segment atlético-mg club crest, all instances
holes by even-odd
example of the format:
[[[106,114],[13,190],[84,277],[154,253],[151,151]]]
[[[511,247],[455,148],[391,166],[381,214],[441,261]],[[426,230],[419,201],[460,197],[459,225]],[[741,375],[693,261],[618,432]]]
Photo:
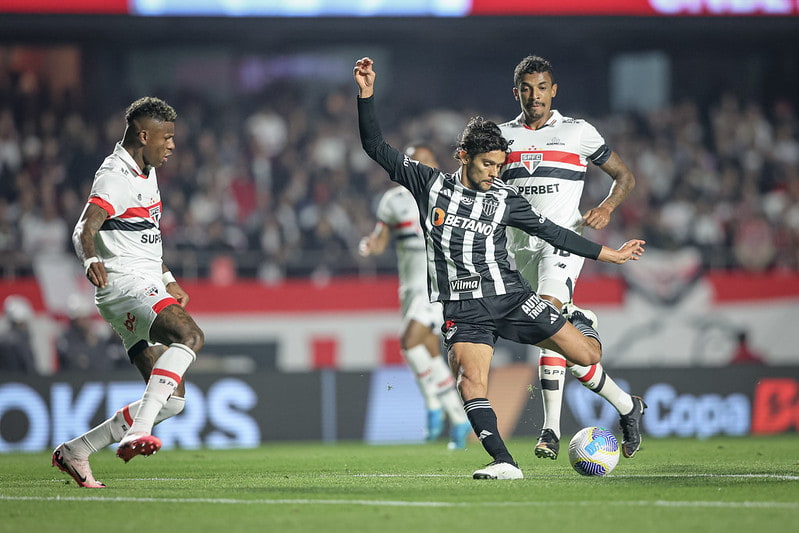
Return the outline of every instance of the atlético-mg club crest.
[[[499,206],[499,201],[492,196],[488,196],[484,198],[482,207],[483,213],[488,216],[493,216]]]

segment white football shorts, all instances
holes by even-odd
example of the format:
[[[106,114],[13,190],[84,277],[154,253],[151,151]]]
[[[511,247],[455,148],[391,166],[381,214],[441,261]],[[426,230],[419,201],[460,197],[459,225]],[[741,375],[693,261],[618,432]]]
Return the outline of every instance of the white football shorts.
[[[440,302],[430,302],[427,293],[415,292],[408,294],[401,299],[402,315],[402,324],[404,329],[410,320],[414,320],[431,328],[434,332],[438,333],[443,323],[443,308]]]
[[[130,274],[118,275],[109,274],[107,287],[96,289],[95,302],[100,314],[111,326],[121,338],[126,351],[142,340],[150,342],[150,329],[159,312],[169,305],[179,303],[167,291],[162,281]]]
[[[583,265],[585,258],[572,253],[557,249],[547,242],[537,238],[531,238],[528,243],[528,247],[515,250],[514,257],[517,268],[537,294],[552,296],[564,303],[570,302],[573,298],[574,288]]]

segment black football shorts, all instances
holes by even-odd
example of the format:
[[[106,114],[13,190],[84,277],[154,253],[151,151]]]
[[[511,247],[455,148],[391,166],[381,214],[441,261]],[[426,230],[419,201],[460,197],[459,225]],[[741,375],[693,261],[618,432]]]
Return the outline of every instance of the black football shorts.
[[[565,317],[549,302],[540,298],[534,291],[522,291],[503,295],[491,296],[475,299],[443,302],[445,324],[441,327],[447,349],[456,342],[484,343],[493,347],[498,337],[524,344],[534,345],[550,337],[562,328],[566,321]]]

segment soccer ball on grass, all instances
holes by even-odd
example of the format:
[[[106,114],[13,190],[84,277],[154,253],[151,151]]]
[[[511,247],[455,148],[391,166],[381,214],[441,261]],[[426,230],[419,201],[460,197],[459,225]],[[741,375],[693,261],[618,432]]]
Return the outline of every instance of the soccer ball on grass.
[[[576,433],[569,443],[568,452],[571,465],[580,474],[586,476],[604,476],[613,470],[619,461],[619,444],[612,432],[602,427],[586,427]]]

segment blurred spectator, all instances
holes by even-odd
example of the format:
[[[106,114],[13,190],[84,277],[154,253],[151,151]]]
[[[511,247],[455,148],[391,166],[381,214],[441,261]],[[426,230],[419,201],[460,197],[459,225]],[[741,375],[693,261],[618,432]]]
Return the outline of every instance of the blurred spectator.
[[[745,364],[764,364],[765,362],[763,356],[751,348],[748,343],[748,333],[744,330],[740,330],[737,336],[737,346],[730,363],[734,365]]]
[[[360,149],[350,90],[324,79],[311,84],[287,77],[262,92],[240,92],[228,101],[196,94],[166,95],[181,109],[184,126],[176,137],[180,147],[159,176],[164,209],[165,256],[172,258],[177,276],[209,276],[211,262],[221,253],[235,255],[236,274],[272,282],[317,272],[321,277],[396,270],[390,255],[365,262],[354,253],[357,236],[371,229],[376,201],[388,186],[382,174]],[[799,172],[799,118],[795,104],[788,100],[762,101],[729,92],[707,102],[684,100],[655,111],[588,118],[606,132],[607,144],[623,156],[638,179],[634,202],[626,202],[612,229],[638,227],[651,247],[700,249],[705,269],[799,270]],[[91,101],[62,94],[34,74],[8,76],[0,112],[0,268],[7,277],[30,274],[35,255],[69,248],[68,231],[82,210],[94,170],[105,155],[105,147],[116,140],[124,110],[107,113],[112,101]],[[432,146],[446,168],[451,152],[450,141],[472,114],[489,115],[491,109],[452,109],[446,90],[425,92],[425,108],[411,95],[397,94],[390,97],[394,120],[386,121],[384,134],[397,146],[422,141]],[[587,180],[584,205],[599,203],[607,190],[603,179]]]
[[[69,324],[56,341],[59,371],[82,371],[103,372],[128,366],[128,359],[122,345],[105,322],[99,322],[95,320],[96,312],[93,304],[79,295],[73,293],[68,300],[68,310]]]
[[[33,311],[29,302],[25,297],[18,295],[9,295],[4,302],[4,313],[7,324],[5,330],[0,333],[0,370],[4,373],[17,373],[36,374],[35,360],[29,328],[29,324],[33,317]]]

